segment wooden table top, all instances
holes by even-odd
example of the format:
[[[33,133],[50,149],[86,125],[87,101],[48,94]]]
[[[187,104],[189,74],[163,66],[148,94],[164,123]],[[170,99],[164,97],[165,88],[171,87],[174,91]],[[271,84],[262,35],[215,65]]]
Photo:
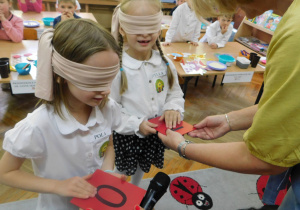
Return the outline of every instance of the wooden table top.
[[[194,46],[190,44],[186,43],[173,43],[169,46],[162,46],[162,49],[165,55],[178,52],[183,53],[189,53],[193,54],[202,55],[206,53],[204,62],[205,61],[213,60],[217,61],[216,53],[223,54],[229,54],[235,58],[238,58],[240,50],[245,50],[249,53],[253,51],[237,42],[228,42],[224,48],[214,49],[210,48],[207,43],[199,43],[199,46]],[[246,69],[240,69],[235,63],[224,71],[208,71],[203,75],[223,75],[227,72],[239,72],[254,71],[254,73],[264,73],[265,69],[258,65],[255,69],[250,66]],[[182,68],[179,61],[172,60],[177,70],[178,75],[182,77],[201,76],[200,74],[187,74]],[[172,59],[171,55],[167,56]]]
[[[33,55],[37,55],[38,44],[38,40],[23,40],[22,42],[18,43],[14,43],[10,41],[8,41],[0,40],[0,44],[1,48],[0,53],[0,57],[6,57],[10,58],[10,65],[13,65],[12,57],[11,56],[12,54],[16,54],[24,56],[24,54],[30,53]],[[29,75],[20,75],[16,72],[11,71],[11,72],[8,78],[7,78],[2,79],[0,76],[0,83],[9,83],[11,79],[12,80],[35,80],[36,78],[36,67],[33,65],[31,65],[31,70]]]
[[[46,17],[51,17],[55,18],[61,15],[61,13],[59,12],[55,12],[43,11],[40,13],[33,12],[29,12],[23,13],[23,12],[19,10],[15,10],[14,9],[13,14],[23,19],[24,21],[29,20],[34,20],[39,22],[40,24],[40,26],[32,29],[37,29],[52,28],[52,26],[45,26],[43,23],[42,19]],[[77,14],[82,18],[90,19],[96,22],[98,22],[92,13],[82,13],[84,12]],[[24,28],[26,28],[25,26]]]
[[[78,3],[83,4],[97,5],[110,6],[115,6],[119,4],[121,2],[118,0],[83,0],[85,1],[81,1]],[[163,8],[167,9],[171,9],[176,6],[175,5],[174,3],[162,3],[163,7]],[[56,3],[56,0],[43,0],[44,3]]]

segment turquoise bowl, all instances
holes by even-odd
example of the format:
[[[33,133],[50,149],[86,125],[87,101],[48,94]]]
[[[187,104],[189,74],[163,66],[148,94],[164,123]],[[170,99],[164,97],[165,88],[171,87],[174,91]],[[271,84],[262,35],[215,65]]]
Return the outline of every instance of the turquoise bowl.
[[[28,75],[30,73],[31,67],[30,63],[19,63],[15,65],[15,67],[17,71],[20,75]],[[24,70],[23,68],[28,64],[29,64]]]
[[[44,23],[44,25],[49,26],[53,26],[54,18],[50,17],[46,17],[42,19]]]
[[[230,55],[226,54],[223,54],[218,56],[219,62],[224,63],[222,64],[226,64],[226,66],[230,66],[235,62],[235,58]]]

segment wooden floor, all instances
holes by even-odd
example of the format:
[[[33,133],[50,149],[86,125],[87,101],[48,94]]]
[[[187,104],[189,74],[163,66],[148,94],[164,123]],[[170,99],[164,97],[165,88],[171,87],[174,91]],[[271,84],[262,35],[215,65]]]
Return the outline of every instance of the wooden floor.
[[[258,92],[263,80],[263,75],[254,75],[251,83],[240,83],[224,84],[224,86],[220,86],[221,76],[218,76],[215,88],[211,88],[213,77],[200,77],[197,88],[193,86],[195,81],[193,78],[189,83],[186,97],[185,110],[185,120],[191,124],[195,124],[209,115],[212,115],[226,113],[232,110],[237,110],[254,104]],[[13,96],[8,92],[0,91],[0,158],[3,155],[2,144],[5,132],[13,127],[17,122],[26,117],[27,113],[32,112],[36,103],[36,100],[33,95],[17,95]],[[165,156],[165,165],[163,169],[159,170],[153,167],[149,173],[145,174],[144,178],[152,178],[158,171],[162,171],[168,174],[171,174],[208,168],[209,166],[180,158],[176,152],[167,150]],[[34,193],[12,188],[0,184],[0,203],[4,203],[37,197],[37,193]],[[229,133],[225,136],[218,139],[212,142],[221,142],[242,141],[242,138],[244,131],[237,131]],[[32,173],[31,163],[28,160],[23,164],[22,169],[31,173]],[[186,137],[186,138],[195,142],[208,143],[208,141]]]

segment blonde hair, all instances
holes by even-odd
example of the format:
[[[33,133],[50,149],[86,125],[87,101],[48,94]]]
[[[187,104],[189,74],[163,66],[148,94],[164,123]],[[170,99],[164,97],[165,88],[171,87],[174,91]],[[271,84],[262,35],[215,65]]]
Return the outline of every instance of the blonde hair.
[[[122,95],[128,88],[128,81],[125,73],[122,67],[122,57],[124,41],[122,36],[119,32],[119,39],[118,37],[120,49],[119,57],[120,56],[121,79],[121,83],[120,94]],[[171,69],[170,69],[168,61],[165,57],[160,45],[159,36],[158,39],[156,41],[156,46],[164,62],[166,63],[167,67],[167,72],[169,87],[172,88],[174,83],[174,76]],[[159,0],[122,0],[120,7],[120,8],[122,11],[122,12],[126,13],[128,8],[129,8],[130,4],[127,4],[133,1],[147,1],[152,3],[157,6],[159,12],[161,10],[162,6],[161,1]]]
[[[219,16],[223,14],[234,14],[237,7],[240,4],[250,3],[253,0],[191,0],[192,7],[196,14],[198,18],[202,16],[203,17],[215,17]]]
[[[76,5],[76,0],[58,0],[58,5],[63,2],[65,2],[66,3],[67,2],[71,2],[75,7]]]
[[[52,41],[53,46],[58,53],[65,58],[74,62],[78,63],[82,63],[90,56],[96,53],[108,50],[112,50],[118,54],[119,52],[119,48],[115,40],[109,32],[104,28],[95,22],[91,20],[85,19],[69,19],[58,24],[55,29]],[[61,107],[61,102],[66,106],[67,110],[70,110],[70,105],[68,102],[66,92],[67,85],[64,78],[63,78],[58,75],[54,74],[53,85],[53,101],[40,100],[38,103],[49,104],[53,104],[55,112],[59,114],[59,116],[63,118]],[[102,108],[105,104],[107,100],[107,96],[101,103],[99,107]]]

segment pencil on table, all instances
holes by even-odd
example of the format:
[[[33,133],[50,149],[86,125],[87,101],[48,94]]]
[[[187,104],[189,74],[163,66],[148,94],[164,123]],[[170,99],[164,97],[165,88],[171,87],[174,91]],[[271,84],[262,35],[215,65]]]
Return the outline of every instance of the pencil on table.
[[[22,69],[26,69],[30,64],[29,63],[22,68]]]

